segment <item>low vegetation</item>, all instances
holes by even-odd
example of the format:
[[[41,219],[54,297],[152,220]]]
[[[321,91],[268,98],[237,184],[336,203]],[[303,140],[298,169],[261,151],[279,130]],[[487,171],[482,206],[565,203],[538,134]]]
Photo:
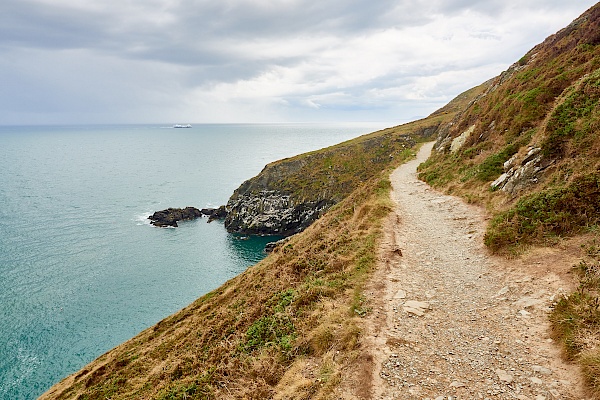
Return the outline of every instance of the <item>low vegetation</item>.
[[[526,244],[546,244],[561,236],[572,235],[598,229],[600,224],[600,174],[596,172],[576,177],[573,181],[566,185],[548,189],[520,198],[514,207],[498,214],[490,223],[484,240],[485,244],[493,251]]]

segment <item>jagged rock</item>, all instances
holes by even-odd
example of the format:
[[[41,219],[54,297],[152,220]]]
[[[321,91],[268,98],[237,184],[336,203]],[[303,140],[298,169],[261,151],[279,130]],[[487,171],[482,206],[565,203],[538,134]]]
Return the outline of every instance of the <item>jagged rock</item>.
[[[271,235],[275,234],[286,236],[300,232],[317,219],[335,203],[333,200],[326,199],[301,203],[297,203],[288,195],[275,190],[262,190],[257,193],[236,193],[229,201],[226,207],[228,211],[224,224],[229,232],[242,232],[246,234],[265,235]]]
[[[459,136],[452,140],[450,147],[450,152],[453,153],[457,152],[464,144],[473,132],[475,128],[475,125],[471,125],[466,131],[462,132]]]
[[[553,162],[544,158],[541,153],[541,149],[537,147],[531,147],[527,153],[519,163],[518,160],[518,155],[515,155],[505,162],[503,166],[506,171],[490,184],[491,190],[501,190],[508,193],[513,194],[530,186],[538,182],[543,171],[550,166]]]
[[[503,164],[503,168],[505,172],[509,171],[510,170],[515,166],[518,156],[519,155],[515,154],[508,160]]]
[[[490,185],[493,190],[497,190],[499,188],[503,188],[506,184],[509,178],[512,176],[505,172],[506,173],[501,174],[497,179],[490,184]]]
[[[227,217],[227,211],[225,206],[221,206],[218,208],[213,208],[203,209],[201,210],[202,214],[208,216],[208,221],[209,223],[215,220],[219,220],[224,219]]]
[[[179,208],[170,208],[156,212],[152,215],[147,218],[151,220],[151,224],[160,227],[178,227],[177,221],[184,220],[192,220],[200,217],[202,214],[200,210],[194,207],[187,207],[183,209]]]

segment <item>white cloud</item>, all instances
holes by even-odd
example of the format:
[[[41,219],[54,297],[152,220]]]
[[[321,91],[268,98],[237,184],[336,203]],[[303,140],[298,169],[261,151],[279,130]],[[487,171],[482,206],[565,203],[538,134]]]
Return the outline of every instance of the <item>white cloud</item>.
[[[381,0],[333,0],[326,2],[299,0],[229,0],[217,2],[206,0],[131,0],[127,1],[9,0],[0,4],[0,81],[5,95],[0,100],[0,123],[55,122],[167,122],[171,120],[197,122],[220,122],[359,119],[403,121],[410,117],[427,115],[461,92],[497,74],[546,37],[566,25],[595,2],[586,1],[533,0],[529,2],[486,0]]]

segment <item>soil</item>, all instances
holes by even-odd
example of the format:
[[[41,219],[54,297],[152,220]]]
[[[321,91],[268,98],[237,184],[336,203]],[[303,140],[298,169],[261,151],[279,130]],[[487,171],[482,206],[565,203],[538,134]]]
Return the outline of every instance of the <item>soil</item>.
[[[573,281],[569,271],[577,261],[577,251],[571,251],[568,244],[554,248],[534,249],[516,260],[489,255],[483,244],[486,221],[486,211],[454,197],[441,194],[416,178],[416,167],[428,157],[434,144],[430,143],[422,147],[416,159],[402,166],[391,174],[396,211],[387,221],[384,241],[379,254],[379,266],[367,290],[366,296],[371,308],[370,314],[364,318],[363,371],[349,397],[367,399],[422,399],[440,400],[471,399],[586,399],[578,369],[562,360],[559,347],[550,337],[548,315],[554,302],[572,289]],[[363,376],[371,373],[371,378],[368,383]]]

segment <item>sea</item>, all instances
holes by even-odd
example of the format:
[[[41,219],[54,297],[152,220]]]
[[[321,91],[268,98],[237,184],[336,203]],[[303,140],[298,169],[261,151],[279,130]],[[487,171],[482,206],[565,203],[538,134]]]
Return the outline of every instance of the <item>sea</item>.
[[[0,126],[0,400],[35,399],[55,383],[109,350],[211,291],[265,257],[264,246],[276,237],[246,237],[227,233],[221,221],[208,223],[205,218],[182,223],[176,228],[156,228],[146,218],[155,211],[171,207],[216,207],[226,203],[233,191],[244,181],[259,173],[267,163],[341,142],[390,125],[379,123],[353,123],[349,124],[195,124],[190,128],[174,128],[170,125],[18,126]]]

